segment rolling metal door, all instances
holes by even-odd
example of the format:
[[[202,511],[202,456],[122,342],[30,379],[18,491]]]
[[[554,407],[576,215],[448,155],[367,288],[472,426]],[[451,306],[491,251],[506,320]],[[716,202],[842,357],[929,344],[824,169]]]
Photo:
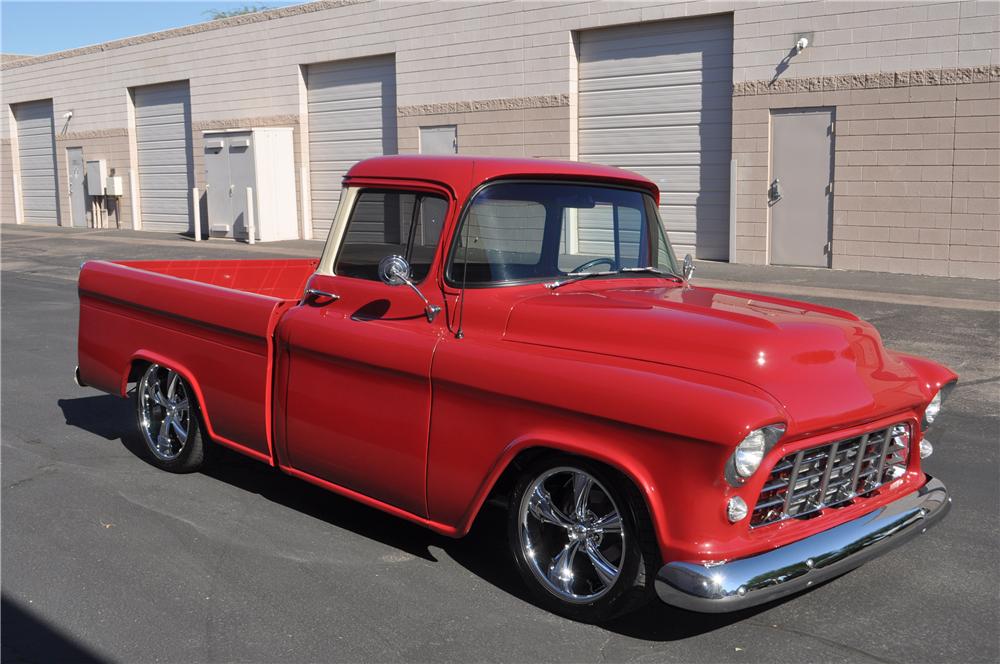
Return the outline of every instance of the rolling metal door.
[[[311,201],[314,236],[321,239],[327,234],[339,202],[342,178],[353,164],[365,158],[397,152],[395,71],[394,55],[310,65],[307,70]]]
[[[16,123],[24,223],[56,226],[59,222],[59,213],[55,147],[53,109],[51,99],[14,105],[13,110]]]
[[[143,230],[180,233],[191,231],[190,189],[194,186],[191,135],[190,93],[188,82],[171,83],[134,88],[135,119],[142,226]]]
[[[660,211],[677,254],[693,253],[697,258],[728,259],[729,219],[729,178],[731,147],[732,17],[727,15],[595,30],[582,33],[580,48],[579,89],[579,160],[616,166],[639,172],[658,184],[662,192]],[[582,216],[580,222],[581,253],[587,253],[585,239],[591,236]],[[607,243],[610,238],[594,238]]]

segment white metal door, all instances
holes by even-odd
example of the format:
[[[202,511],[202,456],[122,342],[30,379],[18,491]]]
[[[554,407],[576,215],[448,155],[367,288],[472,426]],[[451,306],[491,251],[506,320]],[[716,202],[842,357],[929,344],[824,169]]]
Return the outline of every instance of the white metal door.
[[[56,226],[59,222],[59,209],[55,146],[53,109],[51,99],[12,105],[16,124],[24,223]]]
[[[87,227],[87,211],[88,205],[85,180],[86,176],[83,149],[79,147],[66,148],[71,220],[72,227]]]
[[[205,135],[205,157],[209,226],[214,234],[220,234],[223,227],[227,229],[225,236],[248,239],[247,188],[257,188],[254,171],[254,145],[252,131],[241,132],[229,132]],[[255,240],[261,240],[260,225],[255,226]],[[254,197],[261,193],[254,191]]]
[[[395,64],[394,56],[374,57],[310,65],[307,70],[311,203],[314,237],[321,238],[327,234],[339,201],[342,177],[355,162],[369,157],[397,153]]]
[[[234,221],[233,202],[236,192],[230,176],[229,151],[226,133],[206,134],[203,139],[207,209],[207,225],[211,234],[232,237]]]
[[[419,137],[419,150],[420,154],[442,155],[458,153],[457,125],[448,125],[445,126],[421,127]]]
[[[771,167],[772,179],[768,192],[768,203],[770,210],[770,264],[829,268],[831,259],[830,246],[832,228],[834,157],[833,143],[834,112],[832,108],[773,110],[771,117]]]
[[[579,78],[579,160],[618,166],[639,172],[657,183],[662,193],[660,210],[677,254],[691,253],[700,258],[724,260],[728,258],[729,220],[729,178],[731,151],[732,17],[725,15],[586,31],[581,35]],[[587,237],[585,219],[581,218],[580,239]]]
[[[189,85],[187,81],[138,87],[134,88],[135,118],[142,228],[146,230],[182,233],[192,230],[192,216],[190,190],[194,186]]]
[[[228,148],[230,183],[234,192],[232,203],[233,225],[233,235],[238,238],[249,238],[249,225],[247,188],[257,188],[254,172],[254,148],[251,132],[230,134],[227,138],[227,150]],[[255,222],[255,240],[261,240],[260,217],[254,204]],[[254,191],[254,200],[262,192]]]

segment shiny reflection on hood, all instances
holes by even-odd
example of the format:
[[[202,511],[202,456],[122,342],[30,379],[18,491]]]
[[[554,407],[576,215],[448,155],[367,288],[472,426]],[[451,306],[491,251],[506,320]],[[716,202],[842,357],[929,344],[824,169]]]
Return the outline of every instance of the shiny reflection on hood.
[[[610,286],[595,289],[593,282],[587,290],[538,295],[521,300],[512,306],[504,335],[505,340],[620,357],[697,370],[741,380],[765,390],[785,405],[815,401],[801,411],[858,412],[873,408],[874,394],[898,392],[900,403],[918,402],[921,397],[913,391],[914,374],[910,366],[885,351],[876,328],[847,312],[806,303],[705,288]]]

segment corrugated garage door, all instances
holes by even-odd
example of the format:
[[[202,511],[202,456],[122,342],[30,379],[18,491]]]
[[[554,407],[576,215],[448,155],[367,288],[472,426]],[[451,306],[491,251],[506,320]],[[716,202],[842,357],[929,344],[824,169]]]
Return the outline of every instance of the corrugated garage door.
[[[339,201],[342,177],[355,162],[369,157],[397,153],[395,69],[394,55],[376,57],[310,65],[307,70],[312,220],[315,238],[323,238],[327,234]]]
[[[58,203],[53,111],[52,100],[46,100],[13,105],[13,109],[17,130],[17,134],[24,223],[31,224],[58,225],[59,208]]]
[[[663,192],[660,210],[677,254],[693,253],[697,258],[728,259],[729,168],[731,145],[732,18],[728,15],[596,30],[582,33],[580,48],[579,89],[579,159],[635,170],[657,183]],[[581,217],[579,235],[583,254],[588,232]]]
[[[142,226],[144,230],[168,232],[187,232],[191,230],[190,190],[194,186],[191,129],[190,97],[188,81],[137,87],[134,91],[136,134]]]

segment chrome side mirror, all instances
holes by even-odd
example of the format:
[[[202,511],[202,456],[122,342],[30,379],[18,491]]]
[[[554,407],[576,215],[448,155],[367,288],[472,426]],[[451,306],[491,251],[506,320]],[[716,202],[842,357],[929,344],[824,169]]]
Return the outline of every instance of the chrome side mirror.
[[[693,260],[692,254],[687,254],[684,259],[683,264],[683,275],[685,280],[689,281],[695,271],[695,266]]]
[[[385,256],[379,263],[378,270],[379,277],[386,285],[393,286],[406,285],[422,300],[425,306],[425,315],[429,323],[433,322],[441,310],[440,306],[431,304],[428,300],[411,280],[412,268],[403,256],[396,255]]]
[[[384,257],[379,263],[378,270],[380,279],[386,284],[392,286],[399,286],[409,281],[411,273],[411,268],[406,259],[398,255],[392,255]]]

